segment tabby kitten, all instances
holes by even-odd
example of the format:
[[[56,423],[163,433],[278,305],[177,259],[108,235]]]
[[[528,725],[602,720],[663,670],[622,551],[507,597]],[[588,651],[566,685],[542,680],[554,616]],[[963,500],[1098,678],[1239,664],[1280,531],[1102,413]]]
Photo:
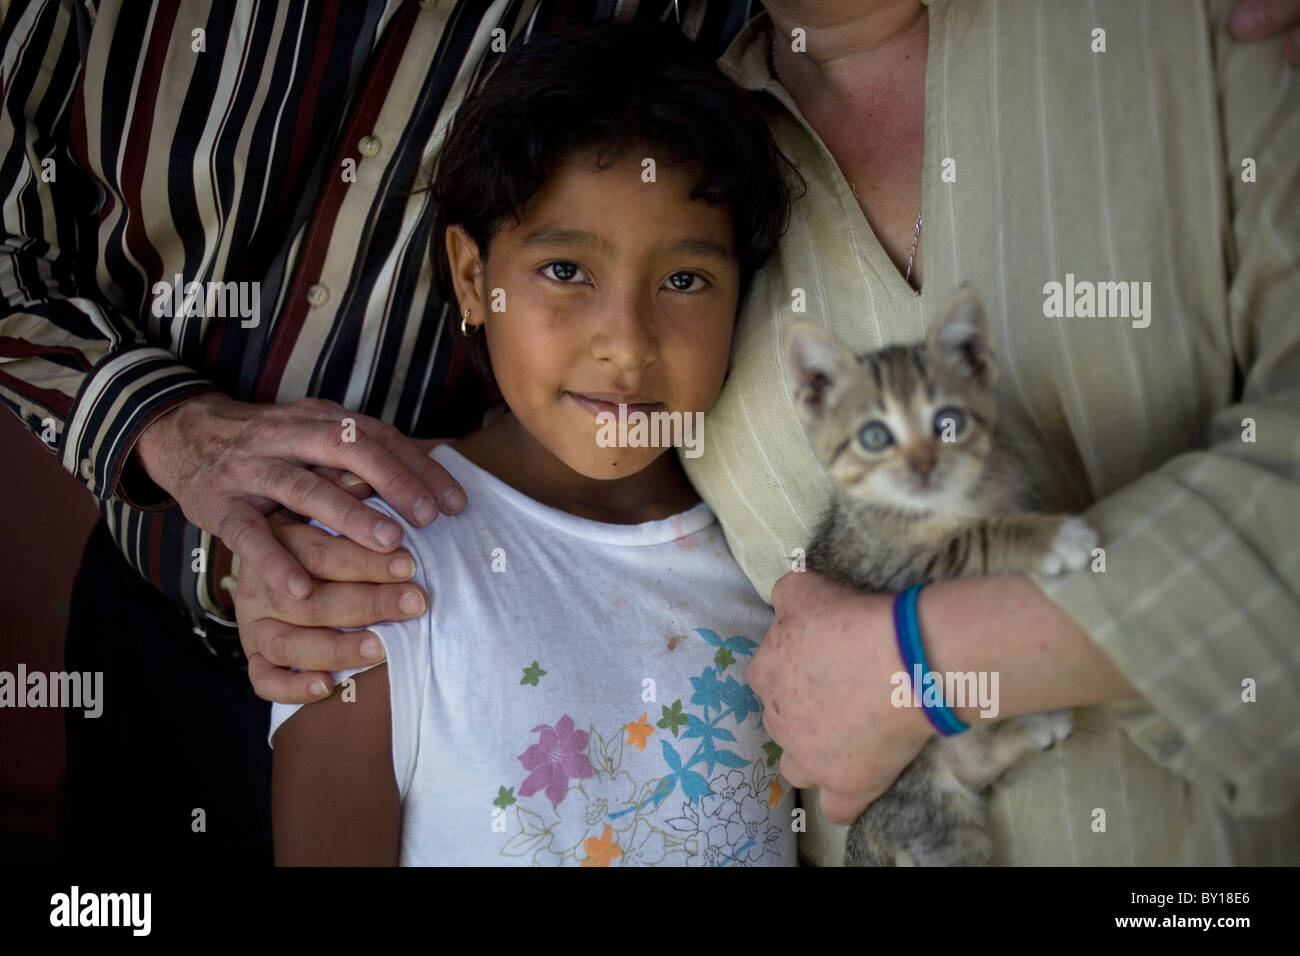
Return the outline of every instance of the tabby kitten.
[[[807,549],[807,565],[852,587],[873,592],[898,592],[914,584],[961,576],[1034,571],[1054,575],[1085,567],[1097,537],[1081,519],[1065,515],[1027,514],[1027,486],[1015,458],[994,438],[996,370],[982,305],[970,287],[961,287],[926,342],[856,356],[813,325],[799,324],[786,337],[786,359],[797,407],[815,453],[837,489],[833,502]],[[1069,710],[1013,718],[993,725],[983,719],[958,736],[933,738],[890,788],[849,829],[845,863],[850,866],[892,866],[900,849],[917,865],[990,864],[994,847],[985,830],[984,790],[1029,752],[1049,748],[1070,734]]]

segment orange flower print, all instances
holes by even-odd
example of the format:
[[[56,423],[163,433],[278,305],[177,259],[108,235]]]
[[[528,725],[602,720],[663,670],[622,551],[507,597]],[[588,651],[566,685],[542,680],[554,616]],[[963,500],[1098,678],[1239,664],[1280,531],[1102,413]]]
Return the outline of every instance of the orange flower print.
[[[768,807],[774,807],[778,804],[784,793],[784,789],[781,786],[778,779],[774,778],[771,782],[769,788],[770,795],[767,804]]]
[[[634,745],[640,750],[644,752],[648,738],[654,731],[654,727],[647,723],[647,713],[643,713],[638,722],[631,722],[625,725],[624,729],[628,732],[628,738],[625,745]]]
[[[580,864],[584,867],[609,867],[614,859],[622,856],[622,849],[620,845],[613,842],[613,834],[611,826],[606,825],[600,838],[591,837],[584,840],[583,847],[588,856]]]

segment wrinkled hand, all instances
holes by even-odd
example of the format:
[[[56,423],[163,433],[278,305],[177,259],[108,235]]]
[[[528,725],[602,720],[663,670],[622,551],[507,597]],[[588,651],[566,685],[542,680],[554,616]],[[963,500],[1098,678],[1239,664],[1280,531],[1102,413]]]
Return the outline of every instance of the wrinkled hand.
[[[314,470],[317,466],[351,472],[415,526],[426,526],[441,511],[454,514],[465,505],[464,492],[422,448],[394,427],[322,399],[305,399],[281,405],[258,405],[236,401],[224,395],[202,395],[154,421],[138,440],[135,451],[149,476],[175,499],[189,521],[220,538],[241,559],[241,573],[258,572],[275,591],[303,598],[312,590],[310,574],[272,535],[265,516],[280,506],[333,528],[352,541],[383,553],[398,547],[402,532],[401,525],[361,503],[357,498]]]
[[[333,482],[357,499],[363,499],[376,495],[375,490],[361,478],[351,472],[317,465],[313,470],[318,474]],[[427,456],[435,446],[446,444],[455,446],[459,439],[417,439],[413,438],[409,440]]]
[[[406,619],[425,613],[428,597],[420,586],[408,582],[416,569],[407,550],[382,554],[278,512],[268,518],[271,529],[281,544],[318,580],[310,596],[300,601],[283,596],[253,568],[241,567],[235,593],[236,614],[241,642],[249,663],[249,678],[259,698],[285,703],[304,703],[326,696],[334,687],[329,671],[365,666],[384,658],[382,643],[372,631],[336,631],[340,627],[366,627],[381,621]]]
[[[1235,0],[1229,23],[1229,31],[1237,40],[1250,41],[1262,39],[1286,32],[1287,36],[1285,47],[1288,61],[1294,65],[1300,65],[1300,0]]]
[[[890,787],[934,732],[921,710],[891,706],[892,676],[902,669],[893,630],[891,597],[850,590],[813,571],[787,573],[775,584],[772,597],[776,618],[746,670],[751,686],[764,704],[763,725],[782,749],[781,774],[797,788],[819,787],[822,813],[831,823],[848,824]]]

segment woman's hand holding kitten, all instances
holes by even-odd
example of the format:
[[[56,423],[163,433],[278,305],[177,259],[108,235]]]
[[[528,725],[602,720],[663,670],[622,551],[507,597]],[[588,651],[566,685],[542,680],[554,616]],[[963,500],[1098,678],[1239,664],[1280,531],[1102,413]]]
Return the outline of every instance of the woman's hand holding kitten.
[[[751,686],[764,704],[764,726],[784,751],[780,772],[792,785],[805,789],[818,785],[821,813],[831,823],[848,824],[885,791],[934,734],[921,710],[888,705],[888,681],[900,668],[889,596],[864,594],[812,571],[786,573],[774,586],[772,597],[776,617],[747,668]],[[997,671],[1001,674],[999,719],[1134,698],[1138,692],[1082,630],[1025,575],[1006,575],[939,582],[925,588],[918,605],[930,666],[937,671]],[[981,721],[978,705],[952,709],[961,721],[973,725]]]
[[[763,722],[769,734],[787,748],[781,759],[781,775],[795,787],[821,786],[821,810],[831,823],[848,824],[885,791],[935,733],[920,709],[891,707],[891,678],[900,668],[893,627],[890,597],[852,590],[815,571],[789,572],[775,584],[772,594],[776,620],[746,672],[752,687],[765,703]]]

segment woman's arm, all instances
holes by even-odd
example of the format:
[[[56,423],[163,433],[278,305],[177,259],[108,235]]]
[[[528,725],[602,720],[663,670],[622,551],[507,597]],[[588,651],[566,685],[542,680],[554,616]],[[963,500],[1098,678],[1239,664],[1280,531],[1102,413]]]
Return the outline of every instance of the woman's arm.
[[[918,623],[924,636],[929,667],[940,674],[948,671],[998,673],[996,712],[988,718],[1004,720],[1017,715],[1100,704],[1140,696],[1127,678],[1073,620],[1023,574],[939,582],[924,589],[918,601]],[[981,719],[980,705],[953,708],[958,718],[968,723]]]
[[[772,595],[776,619],[746,670],[752,687],[764,702],[764,727],[784,749],[781,774],[797,787],[821,786],[821,811],[832,823],[849,823],[889,787],[934,732],[921,709],[895,706],[896,683],[891,679],[903,669],[894,631],[891,596],[856,592],[814,572],[791,572],[778,581]],[[1082,630],[1023,575],[942,581],[922,589],[917,616],[930,670],[997,674],[996,711],[986,718],[1002,720],[1020,714],[1089,705],[1136,696],[1136,691]],[[979,704],[953,709],[967,724],[982,719]]]
[[[272,773],[272,815],[275,858],[278,865],[398,865],[402,809],[392,761],[388,672],[386,663],[355,675],[355,701],[344,701],[340,687],[327,699],[301,707],[275,733]]]

